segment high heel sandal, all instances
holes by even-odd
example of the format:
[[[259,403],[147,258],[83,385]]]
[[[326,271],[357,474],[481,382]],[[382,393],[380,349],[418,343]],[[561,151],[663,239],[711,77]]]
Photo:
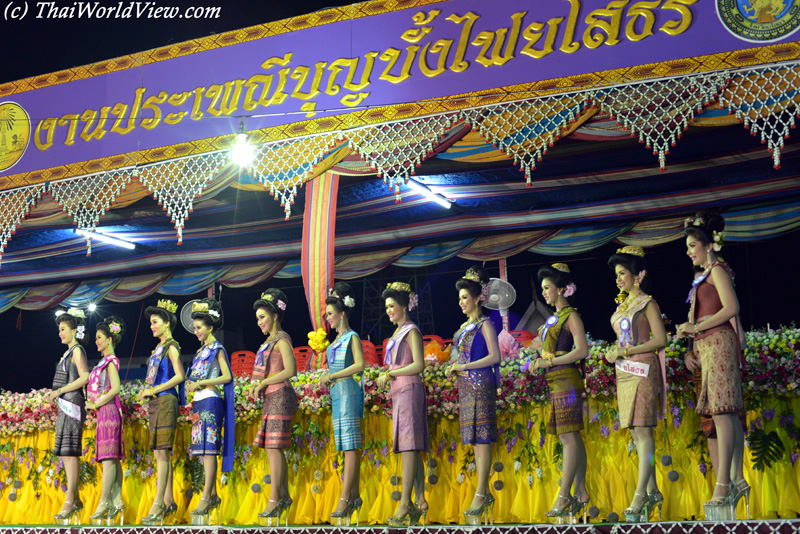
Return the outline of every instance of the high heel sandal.
[[[635,523],[645,522],[649,520],[649,515],[651,502],[650,501],[647,494],[641,494],[635,491],[635,496],[644,497],[641,503],[638,507],[630,506],[622,512],[626,518],[626,522]]]
[[[572,515],[576,517],[579,515],[583,515],[583,523],[586,524],[587,522],[587,508],[589,503],[591,499],[588,492],[584,491],[580,497],[577,496],[573,497],[573,506]]]
[[[110,500],[105,502],[106,503],[102,503],[103,506],[102,510],[98,510],[90,516],[90,524],[96,526],[103,526],[107,524],[107,521],[112,510],[116,513],[116,510]]]
[[[659,523],[662,521],[662,507],[664,499],[663,494],[658,490],[651,493],[648,493],[647,497],[650,503],[651,507],[656,506],[658,510]]]
[[[191,525],[204,526],[210,525],[210,515],[212,511],[216,510],[216,522],[212,524],[219,525],[219,508],[222,500],[217,495],[213,495],[210,499],[200,498],[200,501],[204,501],[208,503],[207,507],[201,511],[198,507],[190,512],[191,516]]]
[[[394,527],[411,526],[416,510],[415,506],[410,503],[405,504],[406,510],[404,514],[400,515],[394,515],[389,517],[387,521],[389,525]],[[399,506],[403,506],[402,502]]]
[[[151,508],[158,507],[159,509],[156,513],[149,514],[141,519],[142,524],[149,526],[154,526],[158,524],[163,525],[166,514],[167,508],[163,503],[156,503],[154,502]]]
[[[351,515],[354,508],[354,501],[346,499],[340,497],[339,500],[347,503],[344,510],[338,511],[334,511],[330,513],[331,524],[334,526],[350,526]]]
[[[112,502],[111,505],[112,509],[109,509],[105,524],[107,526],[117,525],[117,516],[119,516],[119,526],[123,526],[124,520],[124,513],[125,507],[124,503],[117,504]]]
[[[572,495],[564,496],[559,493],[553,508],[545,513],[552,524],[570,524],[574,523],[574,516],[573,509],[575,504]],[[562,506],[557,505],[562,504]]]
[[[62,511],[54,515],[55,522],[60,525],[66,526],[72,524],[76,525],[80,524],[80,513],[83,508],[83,504],[79,499],[76,503],[69,501],[65,501],[65,505],[72,505],[71,509],[67,511]]]
[[[284,508],[283,507],[284,499],[275,500],[269,499],[268,502],[272,503],[276,503],[276,506],[268,512],[262,512],[258,514],[259,522],[259,526],[279,526],[281,514]]]
[[[464,511],[465,520],[465,524],[475,526],[481,525],[481,519],[483,516],[483,524],[486,525],[493,524],[493,508],[495,501],[494,497],[489,493],[486,494],[475,494],[476,497],[481,497],[485,500],[481,505],[476,508],[471,508]]]
[[[426,526],[426,522],[427,514],[429,510],[429,506],[426,500],[424,509],[420,507],[416,502],[414,505],[414,514],[412,518],[413,523],[411,523],[415,526],[419,524],[420,517],[422,520],[422,527]]]
[[[351,516],[354,511],[356,514],[356,526],[359,526],[359,520],[360,510],[363,505],[363,501],[359,495],[353,499],[351,501],[352,508],[349,513],[348,518],[349,520]]]
[[[735,515],[739,500],[744,496],[746,515],[746,519],[750,520],[749,507],[749,499],[751,488],[743,477],[740,481],[732,482],[733,494],[732,499],[734,515]]]
[[[719,486],[727,488],[725,495],[718,497],[714,497],[710,500],[704,503],[704,507],[707,521],[713,521],[718,522],[735,520],[735,508],[733,505],[733,497],[736,491],[731,483],[725,484],[716,483],[715,486]]]

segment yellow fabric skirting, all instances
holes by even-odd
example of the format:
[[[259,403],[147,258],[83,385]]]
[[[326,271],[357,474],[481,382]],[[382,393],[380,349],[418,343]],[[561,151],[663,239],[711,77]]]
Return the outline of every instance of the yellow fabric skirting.
[[[545,447],[539,447],[540,424],[548,415],[547,405],[538,405],[512,415],[499,417],[498,427],[519,429],[523,435],[508,452],[506,441],[513,434],[503,433],[494,454],[505,468],[492,476],[491,483],[501,480],[505,488],[492,492],[496,495],[495,521],[506,523],[545,522],[545,513],[555,500],[560,474],[553,462],[555,436],[545,436]],[[658,483],[665,497],[663,510],[664,520],[702,519],[704,501],[710,498],[714,483],[713,473],[703,476],[698,468],[700,454],[690,446],[700,428],[697,416],[686,408],[679,429],[669,420],[671,452],[666,449],[662,422],[656,429],[656,459]],[[601,434],[601,423],[588,423],[594,415],[614,407],[614,399],[599,401],[591,399],[586,404],[584,436],[588,458],[587,487],[592,499],[590,506],[599,507],[598,522],[612,512],[620,513],[632,500],[637,477],[637,458],[635,452],[628,454],[629,431],[611,431],[608,439]],[[472,500],[476,479],[464,461],[471,449],[460,445],[458,420],[430,419],[430,453],[423,457],[436,459],[438,465],[427,473],[438,476],[436,485],[427,485],[426,496],[431,505],[427,521],[435,523],[458,523]],[[4,524],[49,524],[64,502],[64,492],[46,483],[47,469],[39,474],[39,487],[35,490],[30,477],[42,461],[54,437],[47,431],[3,441],[8,455],[31,446],[34,458],[30,468],[21,460],[14,478],[7,466],[2,476],[22,481],[15,501],[9,501],[10,486],[4,487],[0,501],[0,522]],[[305,445],[290,461],[290,489],[294,502],[288,520],[293,524],[325,524],[339,497],[341,482],[332,465],[341,461],[331,438],[318,456]],[[392,499],[391,476],[401,472],[391,451],[391,419],[370,413],[363,422],[367,446],[361,467],[362,523],[385,523],[397,504]],[[745,454],[745,476],[752,487],[751,515],[757,518],[787,517],[800,512],[800,468],[785,458],[762,473],[752,470],[749,449]],[[270,487],[262,482],[268,471],[265,452],[254,448],[247,464],[242,468],[241,462],[218,488],[222,503],[221,520],[228,525],[257,523],[256,514],[266,506]],[[125,524],[140,523],[155,495],[155,473],[143,478],[140,471],[124,478]],[[189,511],[198,504],[199,494],[187,499],[184,462],[191,428],[183,423],[176,433],[174,484],[180,522],[189,523]],[[145,425],[125,425],[126,469],[137,460],[130,447],[147,452],[148,430]],[[101,486],[102,469],[98,466],[94,484],[85,484],[79,491],[85,507],[81,520],[86,524],[98,503]],[[534,473],[529,487],[526,461],[516,473],[514,464],[528,438],[543,470],[541,479]],[[317,417],[298,414],[294,420],[306,431],[311,423],[319,424],[323,434],[330,433],[330,413]],[[259,424],[257,418],[250,423],[237,425],[237,446],[251,445]],[[800,399],[767,399],[765,408],[775,408],[777,413],[787,409],[800,418]],[[91,463],[94,428],[84,430],[84,442],[89,449],[83,460]],[[667,481],[667,472],[674,468],[680,475],[678,482]],[[672,455],[672,466],[666,468],[659,459],[666,454]],[[764,426],[770,431],[778,425],[777,416]],[[312,493],[313,484],[321,485],[321,493]],[[323,480],[316,481],[313,474],[319,469]],[[535,424],[525,436],[529,418]],[[252,490],[256,482],[262,487],[258,494]],[[744,516],[744,503],[740,503],[739,518]],[[458,480],[463,466],[465,477],[461,484]],[[750,420],[760,415],[752,412]]]

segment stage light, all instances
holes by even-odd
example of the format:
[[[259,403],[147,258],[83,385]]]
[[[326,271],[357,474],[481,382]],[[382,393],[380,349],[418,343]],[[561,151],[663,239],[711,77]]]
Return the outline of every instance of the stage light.
[[[95,303],[90,303],[87,308],[90,313],[96,312],[97,306]]]
[[[85,238],[91,238],[128,249],[135,249],[135,244],[129,241],[124,240],[120,238],[110,236],[110,235],[101,233],[97,231],[90,232],[80,229],[74,231]]]
[[[438,193],[433,192],[428,186],[420,183],[410,178],[406,184],[412,189],[437,203],[443,207],[448,209],[451,207],[452,201],[449,199]]]
[[[253,146],[248,143],[247,136],[244,126],[244,122],[240,120],[240,127],[230,154],[231,160],[236,164],[243,168],[249,167],[253,162],[255,155]]]

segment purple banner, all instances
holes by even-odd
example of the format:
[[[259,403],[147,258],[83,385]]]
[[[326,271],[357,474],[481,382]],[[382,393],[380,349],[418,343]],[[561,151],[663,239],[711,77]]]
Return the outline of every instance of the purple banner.
[[[793,40],[798,14],[793,2],[781,13],[758,12],[743,0],[661,0],[632,2],[627,0],[455,0],[322,25],[164,60],[129,69],[10,95],[0,99],[0,177],[235,133],[241,119],[249,131],[345,114],[360,110],[449,97],[640,65],[723,53]],[[30,120],[27,142],[22,127],[26,113]],[[11,114],[17,127],[2,120]],[[767,56],[752,63],[775,61]]]

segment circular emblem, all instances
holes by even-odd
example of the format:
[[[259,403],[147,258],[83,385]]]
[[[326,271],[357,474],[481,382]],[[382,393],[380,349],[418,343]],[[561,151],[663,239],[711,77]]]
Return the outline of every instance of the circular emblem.
[[[626,332],[630,330],[630,326],[631,326],[630,320],[626,317],[621,320],[620,325],[620,329],[624,332]]]
[[[717,12],[720,20],[729,31],[740,39],[751,42],[770,42],[782,39],[795,32],[800,26],[800,0],[717,0]]]
[[[208,348],[204,349],[200,356],[200,359],[205,359],[209,356],[210,352]]]
[[[465,331],[468,332],[473,330],[476,328],[476,324],[474,323],[470,323],[465,327]]]
[[[552,315],[547,319],[546,324],[550,327],[554,326],[558,321],[558,316],[556,315]]]
[[[30,118],[24,108],[14,102],[7,101],[0,103],[0,173],[12,167],[22,158],[29,144],[31,132],[31,123]]]
[[[395,339],[391,339],[388,343],[386,349],[386,350],[391,351],[393,348],[396,342],[396,340]]]
[[[155,351],[154,356],[159,356],[162,354],[163,350],[163,346],[159,345]]]

